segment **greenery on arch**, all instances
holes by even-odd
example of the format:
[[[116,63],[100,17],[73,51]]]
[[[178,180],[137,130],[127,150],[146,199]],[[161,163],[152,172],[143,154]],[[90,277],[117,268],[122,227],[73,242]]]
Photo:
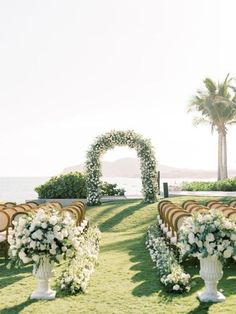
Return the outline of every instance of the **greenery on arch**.
[[[100,186],[101,168],[101,163],[100,158],[107,150],[112,149],[116,146],[127,146],[136,150],[137,154],[140,159],[141,169],[141,176],[143,189],[144,201],[150,203],[156,201],[157,189],[157,176],[155,155],[150,140],[144,138],[140,135],[131,130],[125,131],[115,131],[113,130],[102,135],[96,138],[95,142],[91,146],[87,154],[86,168],[87,176],[87,201],[88,205],[96,205],[100,204],[100,195],[101,197],[99,186]]]

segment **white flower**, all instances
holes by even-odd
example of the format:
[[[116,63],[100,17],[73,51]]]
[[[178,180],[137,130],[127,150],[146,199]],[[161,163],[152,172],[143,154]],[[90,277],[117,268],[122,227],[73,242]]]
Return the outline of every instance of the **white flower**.
[[[45,229],[47,228],[47,223],[45,222],[44,221],[41,225],[42,228]]]
[[[193,244],[195,242],[195,238],[193,233],[191,232],[188,236],[188,240],[190,244]]]
[[[211,233],[210,233],[206,235],[206,241],[211,242],[215,240],[215,238],[213,234]]]
[[[56,225],[56,224],[58,221],[58,217],[54,215],[55,216],[51,216],[49,220],[50,224],[55,225]]]
[[[224,252],[223,254],[224,258],[230,258],[231,257],[233,252],[233,249],[230,245]]]
[[[32,234],[32,238],[35,239],[42,240],[43,233],[41,229],[39,229]]]
[[[234,233],[232,233],[230,237],[232,241],[236,241],[236,234]]]
[[[177,284],[173,286],[173,290],[177,291],[178,290],[180,289],[180,286]]]

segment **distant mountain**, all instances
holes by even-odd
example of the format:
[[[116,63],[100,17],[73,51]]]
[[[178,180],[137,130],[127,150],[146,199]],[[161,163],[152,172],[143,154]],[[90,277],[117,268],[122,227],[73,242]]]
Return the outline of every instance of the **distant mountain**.
[[[135,178],[140,177],[140,161],[136,158],[123,158],[112,162],[102,161],[102,173],[104,177],[124,177]],[[216,178],[217,174],[216,171],[212,171],[180,168],[176,168],[161,164],[158,164],[158,169],[160,172],[162,178],[192,178],[201,179]],[[84,172],[84,165],[75,165],[77,166],[66,167],[62,172],[63,174],[76,171]],[[229,170],[229,176],[236,176],[236,170]]]

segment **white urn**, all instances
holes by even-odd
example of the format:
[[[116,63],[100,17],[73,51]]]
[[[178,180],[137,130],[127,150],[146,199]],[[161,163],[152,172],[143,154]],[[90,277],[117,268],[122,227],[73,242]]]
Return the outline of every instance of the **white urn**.
[[[33,267],[33,275],[36,277],[37,281],[37,286],[36,290],[32,293],[30,298],[33,299],[41,299],[50,300],[55,298],[56,292],[50,289],[50,278],[53,277],[54,273],[54,266],[53,262],[50,262],[48,256],[44,256],[40,258],[40,262],[37,268],[35,264]]]
[[[209,256],[205,258],[199,258],[200,262],[200,275],[202,279],[203,279],[205,284],[204,291],[198,293],[198,297],[201,302],[221,302],[225,300],[225,297],[221,292],[217,291],[217,287],[218,281],[222,278],[223,274],[222,267],[222,263],[214,256]]]

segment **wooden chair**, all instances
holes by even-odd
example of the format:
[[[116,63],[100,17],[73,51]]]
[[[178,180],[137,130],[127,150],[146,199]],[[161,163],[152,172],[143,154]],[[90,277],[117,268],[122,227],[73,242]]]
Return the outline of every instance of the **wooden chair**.
[[[203,206],[199,205],[198,206],[192,207],[188,212],[192,214],[195,212],[199,212],[199,213],[203,212],[207,210],[209,210],[209,209]]]
[[[229,216],[227,218],[234,221],[236,224],[236,212],[233,212],[227,215]]]
[[[16,203],[14,202],[5,202],[4,206],[5,204],[5,207],[12,207],[16,205]]]
[[[76,211],[70,208],[68,208],[64,207],[63,209],[62,207],[62,212],[66,212],[69,213],[72,219],[75,220],[77,226],[77,223],[78,215]]]
[[[28,202],[24,205],[28,205],[32,208],[37,208],[38,207],[38,203],[34,202],[30,201],[32,202]]]
[[[178,233],[179,229],[186,218],[193,216],[191,214],[186,212],[183,210],[184,211],[175,212],[172,217],[171,220],[172,237],[170,238],[170,242],[173,244],[177,244],[178,240]]]
[[[226,208],[223,212],[223,215],[227,218],[229,218],[231,214],[236,214],[236,208],[228,207],[230,208]]]
[[[4,252],[5,259],[7,259],[8,255],[8,246],[9,248],[8,239],[8,232],[10,224],[10,218],[6,211],[0,210],[0,246]]]
[[[216,208],[223,205],[223,203],[218,201],[214,201],[213,203],[213,201],[209,204],[207,204],[207,207],[211,209],[218,209]]]
[[[17,205],[13,207],[16,211],[23,212],[21,211],[26,211],[24,207],[20,205]]]
[[[173,218],[173,228],[177,235],[178,235],[178,232],[183,223],[185,219],[192,216],[190,213],[180,213],[176,214]]]
[[[159,208],[159,214],[162,221],[161,229],[165,232],[166,230],[167,232],[168,226],[167,220],[166,218],[166,214],[167,214],[169,210],[176,209],[176,205],[172,203],[167,203],[165,204]]]
[[[225,206],[225,204],[224,203],[218,202],[219,203],[214,203],[209,206],[207,206],[211,209],[217,209],[223,206]]]
[[[236,200],[234,200],[230,202],[229,205],[231,207],[232,207],[236,208]]]
[[[11,221],[13,214],[15,214],[17,212],[16,209],[8,207],[7,207],[3,209],[4,212],[8,214],[10,221],[10,227],[12,227],[11,222]]]
[[[24,211],[20,212],[19,211],[15,213],[12,215],[11,222],[11,224],[13,229],[15,228],[15,224],[18,223],[20,218],[24,216],[28,216],[28,212],[22,212]]]
[[[185,208],[189,205],[187,204],[198,204],[196,200],[187,200],[183,202],[181,206],[183,209],[187,209]]]
[[[26,210],[24,211],[29,211],[33,208],[28,204],[19,204],[21,205],[17,205],[22,207]]]

